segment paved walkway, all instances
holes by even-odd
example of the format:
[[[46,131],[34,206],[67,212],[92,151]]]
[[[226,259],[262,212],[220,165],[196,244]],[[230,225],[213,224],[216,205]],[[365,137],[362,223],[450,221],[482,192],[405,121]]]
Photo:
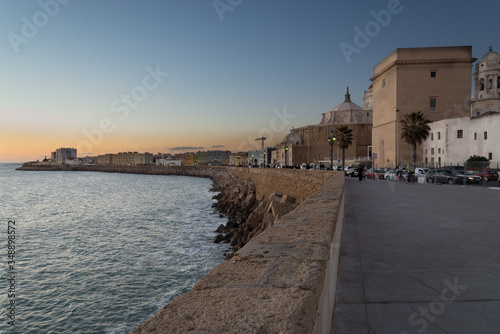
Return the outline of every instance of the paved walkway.
[[[448,333],[452,334],[471,333],[500,333],[500,190],[492,188],[426,184],[409,185],[391,181],[377,180],[367,180],[360,183],[356,178],[346,178],[345,217],[334,319],[337,334],[346,333],[381,333],[385,334],[432,333]]]

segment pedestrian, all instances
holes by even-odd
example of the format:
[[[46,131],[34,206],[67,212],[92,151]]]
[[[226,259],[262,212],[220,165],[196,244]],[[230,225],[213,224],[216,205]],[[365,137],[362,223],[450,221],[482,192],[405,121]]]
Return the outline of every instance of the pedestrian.
[[[359,165],[358,170],[358,175],[359,181],[360,183],[363,179],[364,177],[363,173],[364,175],[364,169],[363,165]]]

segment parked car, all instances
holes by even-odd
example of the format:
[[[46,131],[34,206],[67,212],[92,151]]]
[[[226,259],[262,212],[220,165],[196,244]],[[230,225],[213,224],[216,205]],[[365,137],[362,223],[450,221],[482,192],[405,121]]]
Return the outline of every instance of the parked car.
[[[396,171],[395,172],[392,168],[391,170],[386,171],[384,177],[387,180],[397,180],[397,176]]]
[[[497,181],[499,180],[499,176],[497,172],[493,170],[482,170],[480,171],[475,171],[474,174],[478,175],[481,179],[481,180],[485,179],[485,181],[491,180],[493,181]]]
[[[477,175],[470,171],[466,171],[465,173],[460,173],[463,174],[467,179],[467,183],[479,183],[481,180],[480,176]]]
[[[440,170],[432,170],[428,173],[426,177],[426,181],[429,183],[444,183],[453,184],[463,182],[463,177],[465,176],[460,177],[455,171],[451,170],[444,170],[438,169]]]
[[[358,171],[357,167],[349,167],[349,168],[346,172],[346,176],[355,177],[359,176],[358,175]]]
[[[375,169],[375,171],[374,172],[373,168],[371,168],[367,170],[365,174],[366,178],[371,179],[375,176],[376,179],[384,179],[385,173],[385,171],[380,169]]]

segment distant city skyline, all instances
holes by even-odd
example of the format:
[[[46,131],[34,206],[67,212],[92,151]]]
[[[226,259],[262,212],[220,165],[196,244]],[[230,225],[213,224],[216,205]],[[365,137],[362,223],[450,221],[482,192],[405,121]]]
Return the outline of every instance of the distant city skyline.
[[[321,123],[321,114],[330,111],[344,100],[345,87],[349,85],[352,101],[363,106],[363,92],[368,89],[374,66],[396,48],[471,45],[474,57],[479,58],[487,52],[490,45],[498,53],[500,46],[496,25],[500,4],[492,1],[446,1],[434,2],[422,0],[356,1],[242,0],[188,1],[184,0],[160,1],[111,0],[107,1],[55,0],[23,1],[5,0],[0,3],[0,43],[1,47],[0,162],[19,162],[42,159],[58,147],[75,147],[79,156],[128,151],[174,153],[203,150],[245,151],[260,148],[262,143],[255,138],[267,137],[266,146],[282,140],[292,128]]]

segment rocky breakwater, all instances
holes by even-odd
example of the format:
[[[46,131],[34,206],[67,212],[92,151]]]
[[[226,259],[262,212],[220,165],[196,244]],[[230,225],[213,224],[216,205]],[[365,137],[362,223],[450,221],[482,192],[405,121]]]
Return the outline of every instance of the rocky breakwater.
[[[284,215],[291,211],[296,207],[294,198],[276,191],[267,199],[257,200],[256,187],[250,179],[240,179],[231,174],[227,174],[229,177],[221,183],[222,180],[214,181],[214,190],[220,190],[220,193],[214,196],[217,201],[213,206],[221,215],[225,215],[228,219],[227,225],[220,225],[215,232],[219,233],[214,239],[214,243],[224,242],[228,243],[232,246],[230,254],[226,254],[226,259],[230,258],[240,249],[252,239],[271,226]]]

